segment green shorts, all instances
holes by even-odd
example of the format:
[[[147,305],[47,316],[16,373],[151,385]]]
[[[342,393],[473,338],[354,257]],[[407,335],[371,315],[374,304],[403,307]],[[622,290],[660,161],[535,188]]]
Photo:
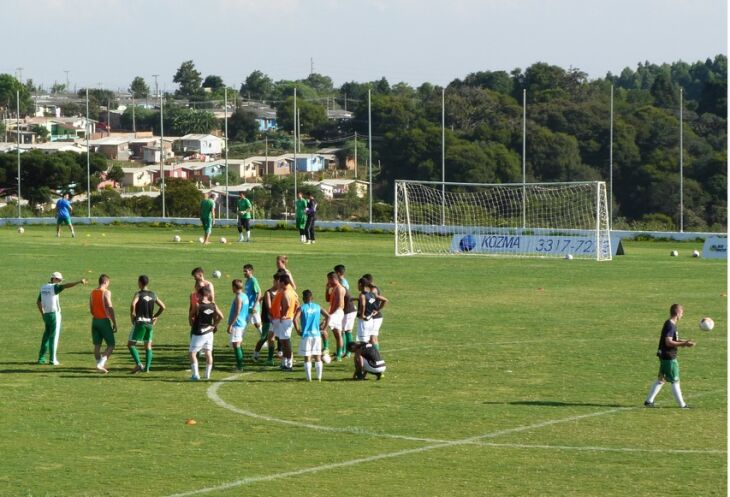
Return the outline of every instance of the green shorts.
[[[101,345],[103,340],[108,346],[115,346],[115,340],[111,320],[107,318],[102,319],[92,318],[92,341],[94,345]]]
[[[57,220],[57,225],[71,225],[71,218],[69,217],[58,217]]]
[[[679,368],[678,363],[676,359],[671,359],[667,360],[663,359],[660,359],[659,377],[662,378],[668,382],[673,384],[679,381]]]
[[[152,341],[153,337],[153,327],[151,323],[136,323],[130,333],[128,341],[133,342],[143,341],[146,343]]]
[[[206,219],[201,219],[201,221],[205,234],[210,234],[212,230],[212,222],[213,222],[212,218],[208,218]]]

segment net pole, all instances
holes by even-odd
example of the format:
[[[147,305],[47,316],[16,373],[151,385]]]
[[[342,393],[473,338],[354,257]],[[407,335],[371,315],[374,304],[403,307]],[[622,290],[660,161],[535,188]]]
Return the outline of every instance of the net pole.
[[[368,89],[368,132],[369,152],[368,156],[369,166],[369,223],[372,224],[372,210],[373,194],[372,171],[372,133],[371,110],[371,91],[372,90]]]
[[[399,239],[398,237],[399,233],[398,224],[399,219],[398,218],[398,194],[399,182],[396,180],[394,183],[394,239],[395,243],[394,246],[394,250],[396,257],[398,254],[398,248],[399,244],[398,243]]]
[[[596,220],[595,241],[596,261],[600,260],[600,248],[599,244],[600,238],[600,205],[601,207],[600,183],[595,181],[596,195]]]
[[[609,222],[608,226],[609,230],[612,228],[613,214],[613,142],[613,124],[614,120],[613,116],[614,112],[614,86],[611,84],[610,95],[610,125],[609,134],[610,138],[609,155],[609,181],[610,189],[609,218]]]
[[[522,226],[524,230],[526,227],[526,89],[523,89],[523,128],[522,151],[522,183],[523,187],[522,204]]]
[[[445,227],[445,88],[442,88],[442,144],[442,200],[442,214],[441,225]]]
[[[404,195],[403,193],[405,207],[406,211],[406,217],[407,221],[406,226],[407,226],[408,250],[408,254],[414,254],[412,233],[411,224],[410,210],[409,201],[408,190],[406,186],[403,189]]]
[[[680,104],[679,108],[680,136],[680,151],[679,149],[680,157],[680,232],[684,232],[684,215],[683,188],[683,90],[684,89],[680,88]]]
[[[163,96],[161,92],[159,93],[160,103],[160,164],[161,186],[162,208],[162,217],[166,218],[165,186],[164,163],[164,123]]]

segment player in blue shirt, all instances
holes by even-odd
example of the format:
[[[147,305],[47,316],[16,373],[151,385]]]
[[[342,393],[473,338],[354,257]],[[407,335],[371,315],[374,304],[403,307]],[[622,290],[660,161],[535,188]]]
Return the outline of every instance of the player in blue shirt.
[[[245,292],[248,298],[248,302],[249,310],[247,323],[253,324],[256,328],[260,336],[262,331],[261,302],[263,298],[261,288],[256,278],[253,274],[255,270],[251,264],[245,264],[243,267],[243,272],[245,279]]]
[[[330,315],[321,308],[319,304],[312,302],[312,292],[309,290],[305,290],[302,295],[304,303],[296,310],[293,319],[295,329],[297,333],[301,338],[298,351],[299,355],[304,356],[305,360],[304,366],[307,381],[311,381],[311,360],[314,356],[317,380],[321,381],[323,370],[323,364],[321,358],[321,331],[325,328]],[[324,322],[319,318],[325,317]]]
[[[244,363],[244,355],[241,345],[244,337],[246,324],[248,319],[249,309],[249,300],[243,289],[243,282],[239,279],[232,280],[232,290],[235,296],[232,302],[229,314],[227,331],[230,336],[230,344],[233,350],[235,357],[238,371],[242,371]]]
[[[73,211],[73,208],[69,200],[69,194],[65,193],[57,202],[55,208],[56,208],[57,230],[57,237],[60,237],[61,224],[69,225],[72,237],[75,237],[75,232],[71,220],[71,215]]]

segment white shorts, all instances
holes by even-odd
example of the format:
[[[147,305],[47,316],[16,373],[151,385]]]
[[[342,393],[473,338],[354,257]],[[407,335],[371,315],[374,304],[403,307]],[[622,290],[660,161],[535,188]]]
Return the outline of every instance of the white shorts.
[[[321,355],[321,351],[322,347],[321,337],[307,337],[309,338],[304,338],[300,341],[298,351],[298,355],[303,356],[317,356]]]
[[[368,320],[358,319],[357,337],[356,338],[358,342],[368,342],[370,338],[371,332],[373,328],[373,319]]]
[[[250,312],[248,316],[247,324],[252,324],[257,327],[261,327],[261,318],[259,313],[257,311],[256,313]]]
[[[210,332],[203,335],[192,335],[189,348],[189,352],[193,353],[197,353],[202,350],[205,351],[212,351],[213,349],[214,334]]]
[[[237,327],[233,326],[232,328],[231,326],[230,342],[231,344],[237,342],[242,342],[244,338],[245,334],[245,327]]]
[[[343,329],[344,313],[342,309],[338,309],[330,315],[328,325],[331,330],[336,330],[340,331]]]
[[[382,325],[383,320],[382,316],[381,318],[377,318],[371,319],[372,323],[372,328],[370,334],[372,336],[377,336],[379,335],[379,331]]]
[[[343,320],[343,324],[342,331],[352,331],[354,327],[355,319],[357,315],[357,312],[346,313]]]
[[[375,367],[371,366],[369,362],[365,360],[363,363],[363,367],[365,371],[372,373],[383,373],[386,369],[386,367],[384,361],[380,361],[378,362],[383,364],[379,364]]]
[[[275,335],[280,340],[290,340],[291,336],[293,325],[292,319],[282,319],[280,320],[274,320],[273,324]]]

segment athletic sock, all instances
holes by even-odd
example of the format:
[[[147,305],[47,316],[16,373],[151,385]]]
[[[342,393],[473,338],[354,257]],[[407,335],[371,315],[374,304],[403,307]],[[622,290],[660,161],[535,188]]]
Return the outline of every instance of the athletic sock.
[[[198,378],[199,376],[198,362],[194,363],[191,363],[191,368],[192,376]]]
[[[268,347],[267,352],[267,357],[269,361],[272,361],[273,359],[274,354],[275,350],[274,347]]]
[[[213,365],[211,364],[206,364],[205,375],[205,379],[210,379],[211,374]]]
[[[153,356],[153,351],[150,347],[150,349],[146,349],[145,360],[145,371],[149,371],[151,367]]]
[[[250,241],[251,236],[250,235],[250,231],[247,231],[246,234],[246,240],[249,241]]]
[[[323,364],[321,360],[320,361],[316,361],[315,366],[315,368],[317,376],[317,380],[321,382],[323,371]]]
[[[306,378],[307,381],[311,381],[311,362],[305,362],[304,366]]]
[[[374,345],[373,343],[373,347],[376,349],[374,350],[380,351],[380,348],[379,343],[375,343]]]
[[[646,402],[651,403],[653,403],[656,397],[660,391],[663,385],[663,383],[659,381],[656,381],[652,386],[647,397]]]
[[[345,351],[349,350],[348,349],[349,344],[353,342],[352,333],[348,331],[344,333],[344,343]]]
[[[242,347],[238,346],[239,347],[234,347],[234,352],[236,360],[237,366],[238,368],[242,368],[244,362],[243,357],[243,352]]]
[[[98,363],[98,366],[103,367],[107,361],[108,357],[103,355],[102,355]]]
[[[141,366],[141,361],[139,353],[136,347],[130,347],[129,349],[131,356],[132,356],[136,366]]]
[[[672,393],[676,401],[680,407],[684,407],[686,404],[683,399],[679,381],[671,384]]]
[[[322,345],[323,354],[328,355],[329,355],[329,344],[328,339],[324,339]]]

